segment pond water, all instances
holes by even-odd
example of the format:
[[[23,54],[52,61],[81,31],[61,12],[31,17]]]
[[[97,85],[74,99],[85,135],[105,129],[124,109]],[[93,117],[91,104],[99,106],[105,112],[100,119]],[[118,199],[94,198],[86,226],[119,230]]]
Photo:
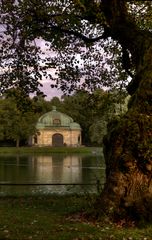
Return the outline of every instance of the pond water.
[[[104,160],[102,154],[94,154],[90,155],[80,154],[74,154],[70,155],[64,154],[37,155],[36,155],[26,155],[0,155],[0,195],[32,194],[50,194],[55,193],[60,194],[92,192],[97,192],[97,182],[103,185],[105,177],[105,169]]]

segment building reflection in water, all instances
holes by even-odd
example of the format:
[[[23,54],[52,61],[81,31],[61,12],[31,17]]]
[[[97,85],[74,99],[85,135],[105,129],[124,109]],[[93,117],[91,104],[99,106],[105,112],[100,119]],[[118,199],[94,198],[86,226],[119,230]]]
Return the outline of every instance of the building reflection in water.
[[[80,157],[72,155],[73,156],[67,156],[53,155],[51,156],[41,156],[33,157],[32,162],[36,182],[47,183],[81,183],[82,181],[82,160]]]
[[[77,193],[81,191],[83,186],[72,186],[72,184],[95,183],[97,179],[100,179],[101,183],[104,183],[105,176],[105,172],[104,161],[101,156],[86,156],[78,154],[72,155],[54,154],[50,155],[46,155],[32,156],[33,155],[15,156],[17,155],[12,156],[0,157],[0,183],[28,183],[24,186],[0,186],[0,194],[4,194],[8,195],[16,193],[40,193],[44,194],[51,193],[67,193],[68,191]],[[85,186],[85,191],[96,191],[96,186]],[[44,185],[47,184],[71,184],[70,186]],[[40,184],[45,184],[32,186],[28,185],[29,183]]]

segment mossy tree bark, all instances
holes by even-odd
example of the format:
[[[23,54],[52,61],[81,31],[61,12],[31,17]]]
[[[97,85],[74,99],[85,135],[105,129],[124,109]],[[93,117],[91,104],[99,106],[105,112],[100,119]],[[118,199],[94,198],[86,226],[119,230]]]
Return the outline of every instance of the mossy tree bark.
[[[108,210],[107,211],[122,217],[128,216],[134,219],[138,219],[143,218],[148,220],[152,219],[152,56],[152,34],[137,27],[137,26],[128,14],[126,10],[125,1],[113,0],[103,0],[103,5],[102,5],[111,37],[119,42],[123,48],[128,49],[131,55],[135,70],[135,77],[129,85],[128,87],[128,91],[131,95],[131,99],[129,105],[129,109],[126,115],[119,121],[109,124],[108,129],[108,133],[104,140],[104,150],[106,165],[106,182],[102,193],[99,199],[104,202],[103,206]]]

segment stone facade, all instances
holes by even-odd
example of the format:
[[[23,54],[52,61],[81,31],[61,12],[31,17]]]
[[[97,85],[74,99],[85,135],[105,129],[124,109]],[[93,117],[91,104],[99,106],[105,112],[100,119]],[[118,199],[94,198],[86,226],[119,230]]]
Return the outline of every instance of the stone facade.
[[[32,139],[32,143],[33,145],[42,146],[80,146],[81,144],[81,128],[79,124],[73,121],[73,119],[67,115],[57,111],[55,107],[52,111],[45,114],[40,117],[37,124],[36,129],[37,127],[37,133]]]

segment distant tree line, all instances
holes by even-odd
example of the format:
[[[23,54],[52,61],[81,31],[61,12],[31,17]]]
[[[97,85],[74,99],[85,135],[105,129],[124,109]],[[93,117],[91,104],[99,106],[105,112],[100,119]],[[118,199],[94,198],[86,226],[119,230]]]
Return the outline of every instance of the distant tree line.
[[[62,96],[61,99],[57,97],[53,97],[50,101],[46,100],[42,94],[35,96],[31,98],[25,94],[19,89],[13,89],[8,90],[6,94],[0,99],[0,145],[2,146],[12,144],[17,146],[24,145],[28,145],[28,139],[36,133],[36,123],[39,117],[46,112],[51,111],[53,106],[57,106],[57,110],[67,114],[73,118],[77,122],[81,125],[82,129],[82,141],[84,145],[91,145],[102,146],[103,137],[106,133],[106,127],[108,122],[114,118],[117,117],[117,118],[124,113],[127,109],[126,97],[126,93],[121,91],[111,91],[111,92],[100,89],[95,90],[93,93],[89,93],[86,91],[76,91],[73,95],[67,96]]]

